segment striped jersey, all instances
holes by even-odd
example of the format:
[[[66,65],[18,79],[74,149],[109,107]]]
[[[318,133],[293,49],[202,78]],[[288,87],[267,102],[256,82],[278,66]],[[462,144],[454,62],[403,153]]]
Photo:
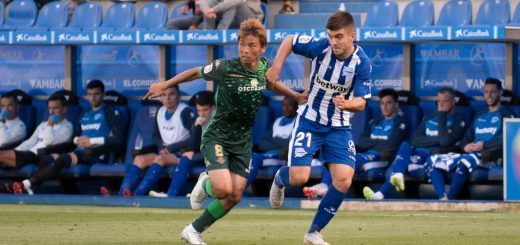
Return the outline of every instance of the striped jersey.
[[[307,104],[300,106],[298,112],[300,116],[312,121],[326,126],[339,127],[351,127],[350,121],[351,113],[345,110],[341,110],[335,106],[332,100],[335,96],[340,95],[344,96],[348,100],[358,96],[367,99],[371,98],[371,65],[367,56],[361,47],[356,45],[353,53],[346,60],[339,60],[334,54],[328,39],[319,39],[303,35],[296,35],[293,39],[293,52],[306,57],[312,60],[310,76],[310,93]]]

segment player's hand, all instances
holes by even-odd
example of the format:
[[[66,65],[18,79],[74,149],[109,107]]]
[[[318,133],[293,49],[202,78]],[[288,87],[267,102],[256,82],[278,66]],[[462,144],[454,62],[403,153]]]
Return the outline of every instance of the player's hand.
[[[76,143],[79,147],[86,148],[87,148],[91,146],[90,138],[89,137],[81,136],[79,137],[78,138]]]
[[[310,93],[309,90],[307,90],[305,91],[299,95],[298,100],[297,98],[297,103],[300,105],[305,104],[307,103],[308,97]]]
[[[484,144],[483,146],[483,141],[478,141],[480,142],[477,142],[473,144],[474,146],[474,151],[482,151],[484,147],[483,148]]]
[[[204,10],[204,15],[208,18],[213,19],[217,17],[217,14],[214,8],[211,8],[207,9],[205,12]]]
[[[333,98],[333,102],[337,108],[344,109],[345,105],[347,102],[347,100],[343,97],[345,96],[339,95],[338,95]]]
[[[464,147],[464,151],[468,153],[474,152],[476,148],[475,145],[476,144],[470,143],[468,144]]]
[[[206,122],[208,120],[202,117],[198,117],[195,122],[194,125],[197,126],[203,126]]]
[[[181,155],[184,156],[190,160],[192,160],[194,155],[194,151],[187,151],[189,152],[185,152]]]
[[[156,82],[152,84],[151,83],[148,93],[143,97],[143,101],[145,99],[152,98],[156,98],[161,96],[166,88],[166,83],[164,82]]]

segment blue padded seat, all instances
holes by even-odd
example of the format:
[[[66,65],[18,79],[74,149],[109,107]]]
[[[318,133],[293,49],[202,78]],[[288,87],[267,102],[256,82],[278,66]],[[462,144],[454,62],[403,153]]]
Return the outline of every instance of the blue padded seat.
[[[509,0],[485,0],[479,8],[476,19],[475,24],[480,25],[504,25],[509,23],[510,19],[510,4]]]
[[[16,0],[12,2],[7,6],[6,19],[4,25],[0,29],[7,30],[13,30],[22,27],[29,27],[33,26],[37,16],[38,12],[37,7],[34,1],[30,0]]]
[[[411,2],[406,6],[402,15],[401,21],[399,25],[404,26],[423,27],[430,26],[434,24],[434,8],[433,4],[431,0],[416,0]]]
[[[398,21],[398,6],[395,1],[387,0],[381,0],[383,1],[376,2],[373,6],[368,12],[365,22],[363,26],[366,27],[380,27],[380,28],[396,26]]]
[[[149,2],[144,5],[139,12],[135,22],[135,26],[133,26],[137,28],[148,29],[160,29],[165,27],[168,16],[168,11],[167,7],[164,3],[160,2]]]
[[[101,23],[102,19],[103,10],[101,5],[97,3],[91,2],[86,2],[81,4],[75,9],[70,22],[67,28],[70,29],[74,29],[79,30],[99,27]]]
[[[465,0],[450,0],[445,3],[441,10],[438,20],[437,25],[444,26],[462,26],[471,25],[472,21],[472,6],[471,1]]]

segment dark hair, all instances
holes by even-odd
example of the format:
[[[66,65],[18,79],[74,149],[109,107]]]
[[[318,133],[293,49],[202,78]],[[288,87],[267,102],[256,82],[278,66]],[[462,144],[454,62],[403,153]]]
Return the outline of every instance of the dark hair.
[[[243,38],[248,35],[251,35],[256,37],[259,38],[260,43],[263,48],[267,45],[267,40],[266,31],[264,25],[257,19],[256,19],[251,18],[244,21],[240,24],[240,28],[238,36],[239,41]]]
[[[443,94],[448,93],[453,97],[455,97],[455,92],[453,88],[449,87],[443,87],[438,90],[438,94]]]
[[[168,88],[172,88],[175,89],[178,94],[180,94],[180,89],[178,84],[176,84]]]
[[[487,84],[493,84],[497,86],[498,90],[502,90],[502,83],[499,79],[495,78],[490,78],[492,77],[488,78],[487,78],[485,82],[485,86]]]
[[[197,93],[195,96],[195,104],[200,106],[211,105],[209,106],[215,105],[213,92],[209,91],[204,91]]]
[[[298,102],[287,96],[286,97],[285,95],[284,100],[288,100],[288,101],[293,107],[298,108]]]
[[[48,101],[48,102],[51,101],[60,101],[61,105],[64,107],[68,106],[67,105],[67,101],[64,95],[62,94],[53,94],[49,96]]]
[[[87,85],[86,84],[86,89],[91,89],[98,88],[102,91],[100,92],[105,92],[105,87],[102,81],[100,80],[95,79],[90,81],[89,81]]]
[[[2,98],[12,99],[10,100],[14,101],[14,105],[20,104],[19,103],[19,102],[15,94],[10,92],[9,92],[2,94],[0,97],[0,98],[4,99]]]
[[[394,89],[388,88],[386,89],[380,90],[378,95],[380,99],[381,99],[386,96],[391,96],[393,98],[394,102],[397,102],[398,100],[398,93]]]
[[[335,12],[333,15],[328,18],[326,25],[326,29],[334,31],[338,30],[342,28],[347,27],[351,28],[355,31],[355,23],[353,17],[350,13],[343,11],[338,11],[340,12]]]

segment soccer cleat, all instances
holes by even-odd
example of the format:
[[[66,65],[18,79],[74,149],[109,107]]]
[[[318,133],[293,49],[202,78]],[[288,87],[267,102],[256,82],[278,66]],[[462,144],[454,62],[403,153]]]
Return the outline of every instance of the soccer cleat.
[[[107,187],[103,186],[100,188],[100,193],[101,195],[106,197],[110,196],[110,192]]]
[[[363,188],[363,193],[364,197],[368,200],[380,200],[384,199],[384,198],[381,192],[374,192],[371,188],[366,186],[366,187]]]
[[[24,188],[22,183],[20,182],[14,182],[12,186],[13,193],[16,194],[23,194],[23,190]]]
[[[184,241],[189,244],[196,245],[206,245],[206,244],[202,239],[200,233],[195,230],[192,224],[190,224],[184,228],[181,234],[181,240]]]
[[[199,176],[198,180],[192,191],[190,195],[190,203],[193,210],[198,210],[202,209],[203,205],[203,201],[208,197],[208,195],[204,189],[203,185],[205,180],[210,177],[206,174],[208,173],[204,172],[199,175]]]
[[[317,231],[315,231],[311,233],[307,233],[304,237],[303,244],[308,245],[329,245],[323,238],[323,236]]]
[[[166,193],[162,192],[156,192],[152,190],[149,192],[149,196],[152,197],[162,198],[166,198],[169,196]]]
[[[404,178],[402,173],[396,173],[392,175],[390,179],[390,183],[395,187],[397,191],[404,191],[405,189]]]
[[[320,183],[310,187],[304,187],[303,192],[306,197],[311,198],[315,198],[325,196],[328,190],[328,186],[327,185],[323,183]]]
[[[123,190],[123,196],[128,197],[133,196],[133,194],[131,190],[126,188]]]
[[[269,197],[270,205],[274,208],[279,208],[282,206],[284,199],[284,193],[285,187],[279,187],[275,182],[275,180],[273,180],[272,187],[271,185]],[[279,174],[279,172],[278,171],[274,179],[276,179]]]

